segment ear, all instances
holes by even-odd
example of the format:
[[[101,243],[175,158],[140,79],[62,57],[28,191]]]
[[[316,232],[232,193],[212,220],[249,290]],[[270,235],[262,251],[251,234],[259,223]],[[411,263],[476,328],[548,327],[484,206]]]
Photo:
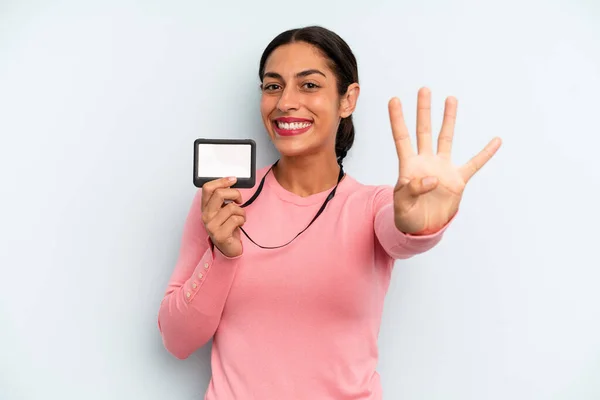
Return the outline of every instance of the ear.
[[[339,110],[341,118],[346,118],[352,114],[355,110],[360,90],[358,83],[354,83],[348,86],[346,93],[342,97],[340,103],[340,110]]]

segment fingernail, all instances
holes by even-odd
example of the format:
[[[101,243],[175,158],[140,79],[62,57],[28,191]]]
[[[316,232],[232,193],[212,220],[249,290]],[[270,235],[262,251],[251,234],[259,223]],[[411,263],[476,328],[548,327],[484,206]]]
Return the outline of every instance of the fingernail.
[[[408,185],[406,184],[410,183],[410,179],[405,177],[403,177],[399,179],[399,183],[402,185]]]
[[[230,182],[234,182],[236,179],[237,178],[233,176],[228,178]]]

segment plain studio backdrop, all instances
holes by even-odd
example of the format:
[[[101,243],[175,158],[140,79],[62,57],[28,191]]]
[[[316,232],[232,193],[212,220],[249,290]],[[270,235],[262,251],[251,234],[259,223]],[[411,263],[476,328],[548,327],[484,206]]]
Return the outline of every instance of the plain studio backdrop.
[[[580,1],[311,1],[295,2],[110,1],[0,1],[0,400],[83,399],[202,399],[210,376],[210,344],[182,362],[164,350],[156,322],[160,302],[177,257],[183,224],[195,190],[192,184],[193,140],[199,137],[256,139],[259,167],[275,160],[276,154],[265,133],[259,115],[258,63],[262,50],[275,35],[289,28],[318,24],[340,33],[357,55],[362,90],[355,116],[357,137],[345,164],[348,172],[366,184],[394,184],[398,173],[386,104],[393,95],[402,98],[409,127],[414,134],[417,90],[424,85],[432,89],[434,134],[440,127],[445,96],[455,95],[459,102],[453,159],[463,164],[494,136],[503,137],[503,148],[468,185],[459,216],[438,246],[424,255],[396,263],[380,334],[380,370],[386,399],[427,400],[600,399],[600,258],[598,254],[600,189],[599,137],[600,87],[600,5],[596,0]]]

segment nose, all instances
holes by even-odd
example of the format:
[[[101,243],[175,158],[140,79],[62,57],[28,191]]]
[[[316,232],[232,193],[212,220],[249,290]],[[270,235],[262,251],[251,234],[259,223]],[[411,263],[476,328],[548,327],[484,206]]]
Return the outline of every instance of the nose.
[[[299,97],[297,92],[294,87],[290,85],[284,88],[278,101],[277,106],[278,109],[283,112],[288,112],[292,110],[297,110],[299,107]]]

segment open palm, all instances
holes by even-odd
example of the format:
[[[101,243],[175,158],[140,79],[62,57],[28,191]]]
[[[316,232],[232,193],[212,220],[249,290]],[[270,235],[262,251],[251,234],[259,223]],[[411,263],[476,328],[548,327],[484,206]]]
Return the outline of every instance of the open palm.
[[[491,140],[483,150],[462,166],[452,165],[451,154],[457,106],[456,98],[450,97],[446,99],[442,128],[437,140],[437,154],[433,150],[431,120],[431,95],[429,89],[423,88],[418,92],[417,111],[417,153],[413,149],[405,122],[400,99],[392,98],[389,103],[389,111],[391,126],[399,161],[399,178],[394,190],[394,205],[395,225],[400,231],[410,234],[426,234],[435,232],[447,224],[457,212],[466,184],[492,157],[500,147],[501,141],[498,137]]]

